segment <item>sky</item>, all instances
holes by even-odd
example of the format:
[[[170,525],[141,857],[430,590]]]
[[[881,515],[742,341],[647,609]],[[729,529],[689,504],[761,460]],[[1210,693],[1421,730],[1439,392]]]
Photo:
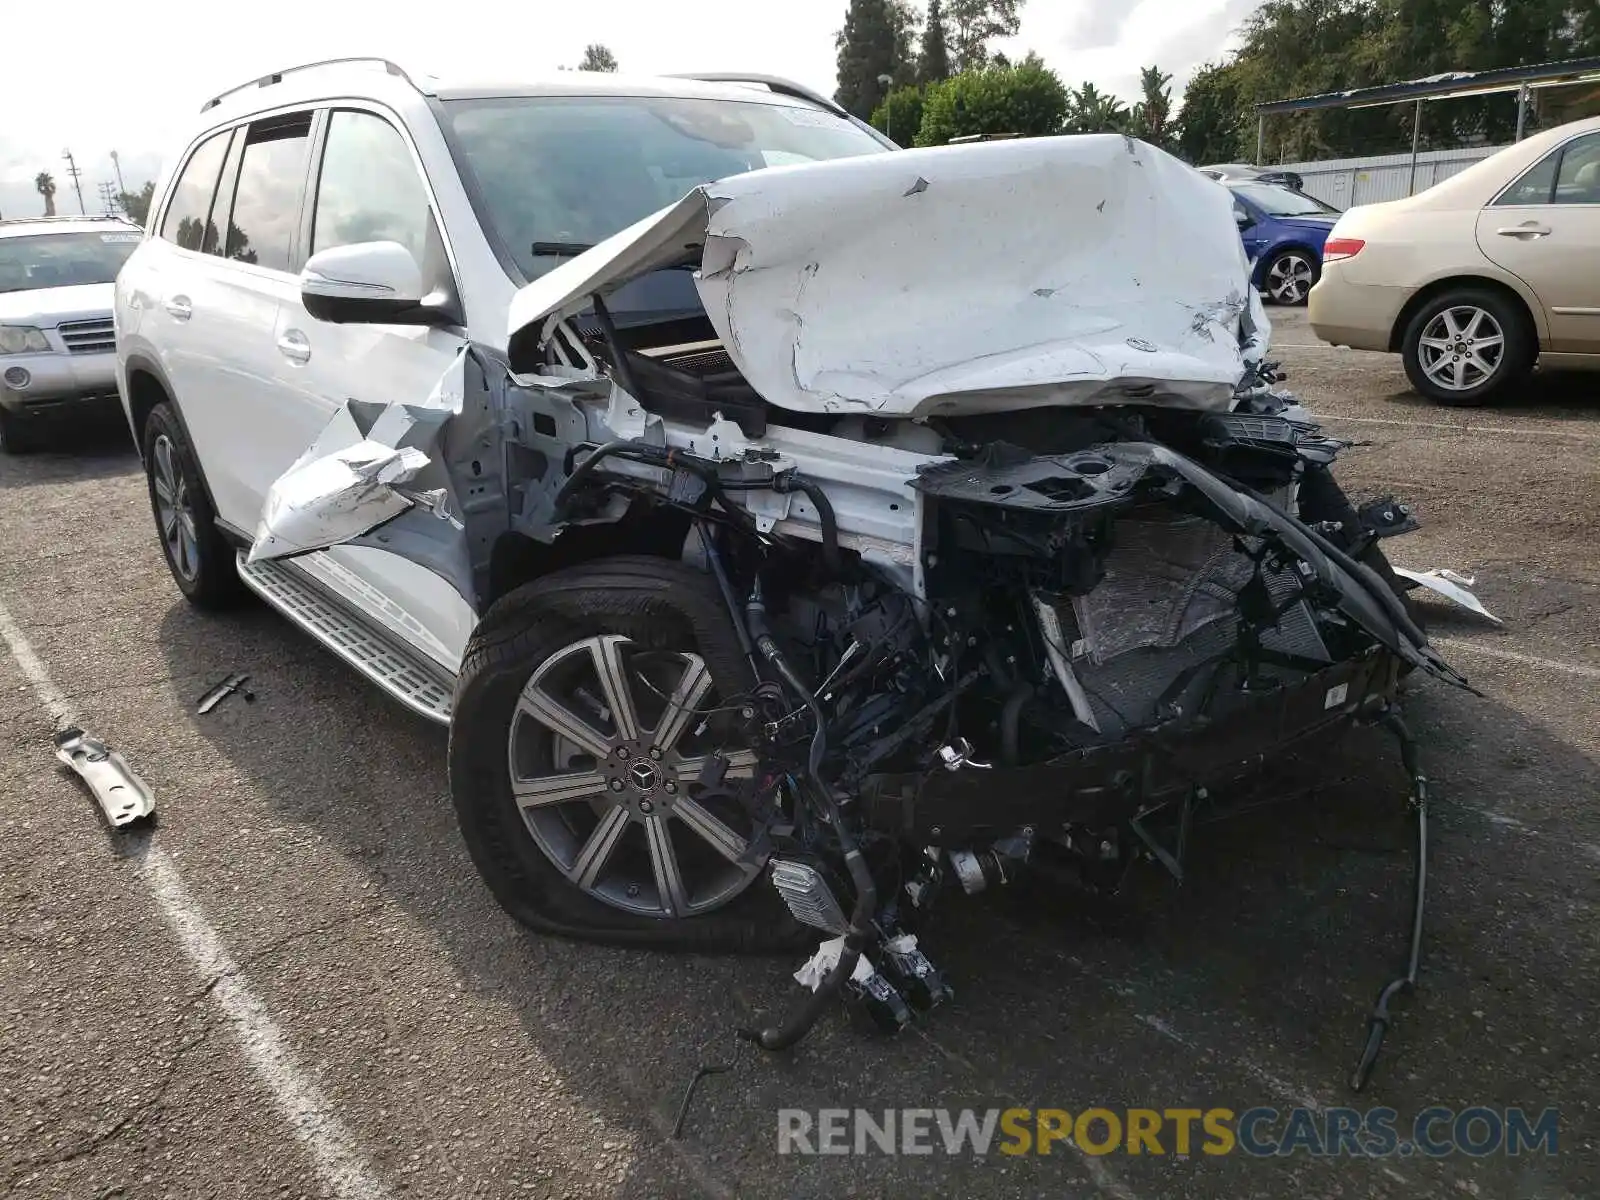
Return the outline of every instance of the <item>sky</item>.
[[[287,65],[343,55],[376,53],[420,72],[480,72],[510,78],[575,65],[588,42],[605,43],[627,73],[745,70],[783,75],[830,94],[835,86],[835,36],[848,0],[603,0],[562,5],[551,0],[452,0],[437,6],[414,0],[286,0],[206,15],[189,0],[73,0],[68,4],[0,0],[0,31],[6,44],[0,91],[0,215],[39,215],[43,206],[32,180],[44,169],[56,178],[58,213],[78,211],[62,151],[73,151],[88,211],[100,211],[99,183],[117,181],[109,152],[118,151],[123,182],[134,191],[174,152],[205,99],[224,89]],[[1020,36],[995,45],[1015,57],[1036,49],[1070,87],[1086,81],[1129,100],[1136,96],[1139,66],[1155,62],[1174,76],[1174,97],[1195,67],[1222,54],[1256,0],[1024,0]]]

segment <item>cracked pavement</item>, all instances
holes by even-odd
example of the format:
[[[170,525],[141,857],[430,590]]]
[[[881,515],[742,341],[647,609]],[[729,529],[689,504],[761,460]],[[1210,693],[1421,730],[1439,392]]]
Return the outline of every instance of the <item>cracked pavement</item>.
[[[0,464],[0,598],[88,729],[124,753],[156,792],[161,846],[385,1192],[422,1197],[958,1196],[1277,1197],[1582,1197],[1600,1194],[1595,1118],[1600,975],[1600,686],[1600,388],[1593,377],[1540,379],[1520,403],[1469,412],[1432,407],[1406,390],[1398,359],[1316,346],[1302,315],[1273,310],[1277,348],[1296,387],[1333,432],[1356,441],[1339,474],[1363,498],[1394,490],[1416,505],[1423,529],[1390,545],[1402,565],[1466,570],[1505,631],[1430,604],[1431,631],[1486,698],[1419,683],[1409,705],[1436,793],[1433,887],[1420,993],[1404,1001],[1370,1090],[1357,1100],[1345,1086],[1372,998],[1398,962],[1408,891],[1399,763],[1382,735],[1354,735],[1313,764],[1317,790],[1261,818],[1197,830],[1191,876],[1181,891],[1145,871],[1124,904],[1100,907],[1034,887],[949,905],[924,945],[957,986],[957,1000],[894,1042],[872,1038],[835,1013],[788,1059],[733,1049],[732,1028],[794,1003],[793,962],[664,956],[529,937],[496,908],[466,860],[446,793],[443,732],[408,715],[264,607],[208,617],[183,605],[160,559],[137,459],[119,436]],[[52,721],[9,655],[0,655],[0,781],[11,804],[0,830],[0,1196],[51,1198],[322,1197],[324,1184],[244,1055],[232,1027],[158,912],[131,839],[106,833],[87,794],[50,756]],[[1406,1118],[1430,1104],[1561,1108],[1559,1156],[1368,1160],[1053,1155],[1029,1158],[778,1157],[778,1107],[1286,1107],[1390,1104]],[[206,687],[232,670],[249,672],[256,703],[232,696],[203,718],[193,708]],[[735,1070],[703,1081],[681,1141],[668,1136],[695,1067],[732,1056]]]

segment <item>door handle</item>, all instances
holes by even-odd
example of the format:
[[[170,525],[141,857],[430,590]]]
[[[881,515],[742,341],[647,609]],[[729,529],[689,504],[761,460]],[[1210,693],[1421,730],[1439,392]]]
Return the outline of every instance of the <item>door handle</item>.
[[[305,363],[311,356],[311,348],[304,334],[297,330],[288,330],[279,336],[276,343],[279,351],[288,359],[297,363]]]
[[[188,297],[183,295],[176,295],[164,300],[164,308],[175,320],[186,321],[192,316],[193,310],[192,303]]]
[[[1548,227],[1529,222],[1518,226],[1510,227],[1503,227],[1496,230],[1498,235],[1523,239],[1533,239],[1550,235],[1553,231]]]

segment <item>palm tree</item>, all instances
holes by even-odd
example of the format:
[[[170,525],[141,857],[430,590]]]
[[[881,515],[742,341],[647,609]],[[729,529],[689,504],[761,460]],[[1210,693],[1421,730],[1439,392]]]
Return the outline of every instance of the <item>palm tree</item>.
[[[56,215],[55,205],[56,183],[49,172],[40,172],[34,180],[36,189],[43,197],[45,205],[44,217],[52,217]]]
[[[1082,133],[1121,132],[1126,128],[1129,116],[1126,106],[1116,97],[1101,93],[1091,81],[1071,93],[1071,101],[1064,131]]]

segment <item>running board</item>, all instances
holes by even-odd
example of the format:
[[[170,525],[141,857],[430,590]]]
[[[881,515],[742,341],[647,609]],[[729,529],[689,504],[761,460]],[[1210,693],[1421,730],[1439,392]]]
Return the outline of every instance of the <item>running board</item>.
[[[437,665],[370,628],[315,586],[304,574],[284,561],[264,560],[250,565],[241,551],[236,559],[240,577],[252,591],[409,709],[430,720],[449,725],[453,686]]]

